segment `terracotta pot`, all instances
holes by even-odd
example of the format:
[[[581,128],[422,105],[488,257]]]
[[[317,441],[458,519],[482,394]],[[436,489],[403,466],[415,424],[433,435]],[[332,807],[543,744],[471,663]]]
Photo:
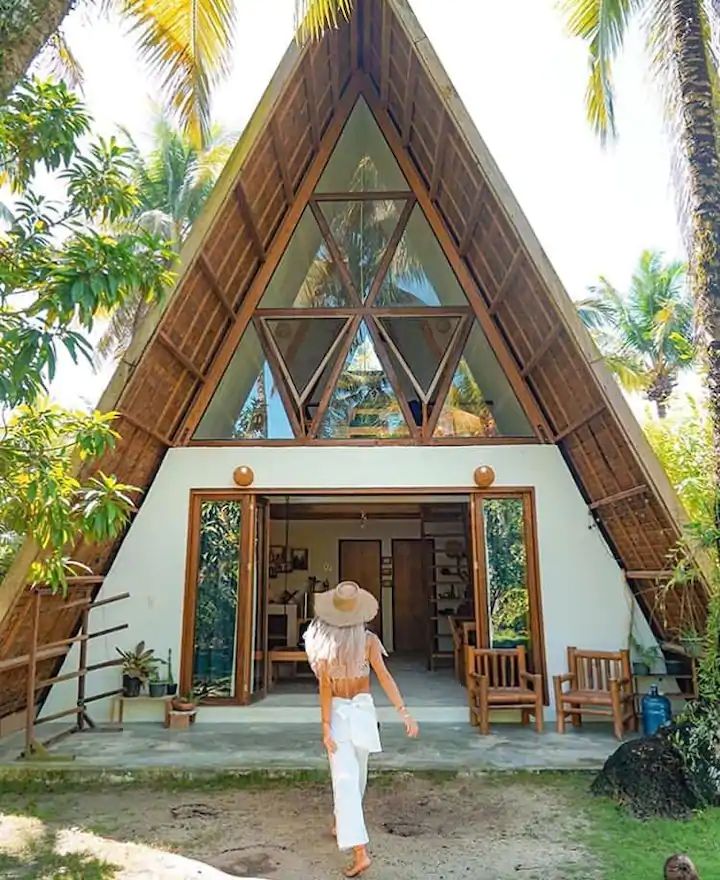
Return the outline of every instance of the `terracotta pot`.
[[[195,707],[195,703],[188,701],[184,700],[181,698],[176,698],[172,700],[172,707],[177,711],[192,711]]]

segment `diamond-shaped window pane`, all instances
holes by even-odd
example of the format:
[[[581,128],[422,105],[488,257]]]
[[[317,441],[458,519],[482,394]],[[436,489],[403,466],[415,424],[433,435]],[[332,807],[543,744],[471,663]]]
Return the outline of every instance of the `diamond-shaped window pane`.
[[[363,323],[358,330],[318,432],[318,437],[332,439],[380,438],[408,437],[409,431],[393,388],[387,377],[379,359],[367,327]]]
[[[365,200],[361,201],[333,201],[320,203],[321,209],[350,272],[355,288],[363,300],[367,298],[381,261],[396,227],[405,202],[401,200]]]
[[[346,307],[354,304],[342,282],[338,269],[331,257],[326,244],[311,210],[306,208],[260,302],[260,308],[323,308]]]
[[[317,186],[317,193],[357,191],[374,191],[409,190],[408,184],[364,99],[360,97],[347,122]]]
[[[468,306],[467,301],[456,277],[420,207],[416,205],[400,240],[374,305],[385,307],[406,306]]]

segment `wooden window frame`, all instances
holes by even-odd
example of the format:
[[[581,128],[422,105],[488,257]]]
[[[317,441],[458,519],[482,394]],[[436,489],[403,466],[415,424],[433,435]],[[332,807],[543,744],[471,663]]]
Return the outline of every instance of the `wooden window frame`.
[[[471,493],[471,530],[473,557],[473,580],[474,584],[478,647],[490,648],[490,631],[488,611],[488,589],[485,527],[482,506],[485,500],[512,499],[521,500],[523,507],[523,534],[525,546],[528,599],[528,620],[531,642],[530,656],[533,664],[533,671],[542,674],[545,705],[549,705],[549,697],[540,575],[535,492],[533,488],[516,489],[508,487],[483,490]]]
[[[252,570],[254,550],[255,518],[257,506],[255,494],[240,494],[230,491],[212,493],[192,490],[190,494],[183,609],[179,685],[181,694],[192,693],[192,684],[199,562],[201,517],[202,504],[206,502],[239,501],[241,505],[241,526],[238,547],[238,576],[235,639],[235,694],[231,697],[209,697],[201,701],[201,705],[247,705],[250,700],[251,642],[251,628],[254,624],[252,612]]]

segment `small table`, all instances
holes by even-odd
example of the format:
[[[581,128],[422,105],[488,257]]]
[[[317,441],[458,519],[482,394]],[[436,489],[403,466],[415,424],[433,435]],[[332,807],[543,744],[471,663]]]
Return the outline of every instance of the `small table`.
[[[118,693],[113,699],[110,709],[110,721],[113,722],[117,713],[117,724],[123,724],[124,708],[125,702],[149,702],[164,703],[164,717],[167,718],[167,714],[173,697],[168,695],[161,697],[152,697],[148,695],[140,695],[133,697],[129,697]]]
[[[272,687],[275,682],[275,665],[279,663],[289,663],[293,664],[294,673],[297,674],[297,665],[300,663],[307,663],[307,653],[300,649],[288,647],[272,649],[268,653],[268,657],[270,669],[270,686]]]

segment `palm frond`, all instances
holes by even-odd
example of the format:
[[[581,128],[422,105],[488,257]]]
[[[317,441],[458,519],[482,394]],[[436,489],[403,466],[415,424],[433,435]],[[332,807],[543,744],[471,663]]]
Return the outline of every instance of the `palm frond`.
[[[311,39],[318,39],[327,28],[338,26],[341,16],[348,20],[352,12],[353,0],[296,0],[295,7],[295,19],[296,35],[299,42],[303,43]]]
[[[210,134],[211,91],[214,85],[229,72],[237,5],[231,0],[117,0],[131,18],[141,54],[152,72],[161,77],[163,94],[168,95],[171,107],[194,145],[199,148],[208,141]]]
[[[589,122],[603,142],[616,135],[613,76],[613,63],[622,47],[631,18],[644,5],[644,0],[559,0],[559,6],[571,35],[581,38],[588,46],[590,71],[586,94],[586,111]]]
[[[47,64],[49,73],[55,77],[63,81],[70,87],[74,89],[81,89],[83,82],[83,69],[66,40],[62,31],[57,31],[48,40],[43,51],[43,61]]]

